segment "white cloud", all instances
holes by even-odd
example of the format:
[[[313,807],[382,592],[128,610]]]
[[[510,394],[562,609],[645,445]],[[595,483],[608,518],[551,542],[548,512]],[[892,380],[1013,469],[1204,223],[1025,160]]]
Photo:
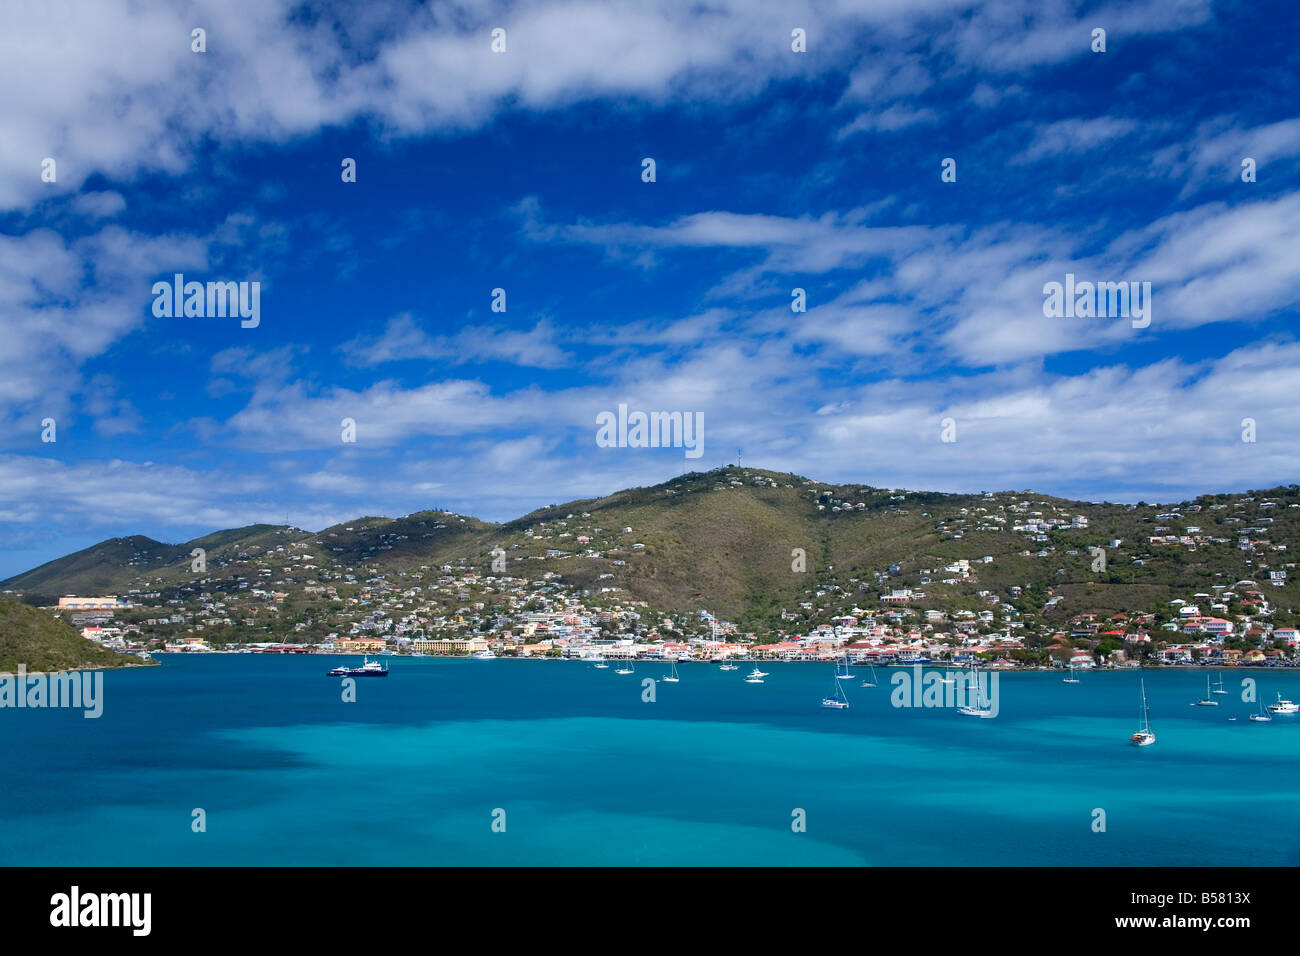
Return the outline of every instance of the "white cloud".
[[[1122,234],[1100,251],[1084,252],[1091,237],[1064,229],[1009,223],[991,225],[969,232],[959,226],[871,226],[867,210],[791,218],[712,211],[682,217],[662,227],[629,223],[546,225],[534,217],[525,224],[526,234],[539,241],[591,243],[628,252],[640,248],[723,248],[756,253],[759,260],[720,282],[714,293],[735,296],[757,288],[770,297],[775,290],[762,281],[776,277],[792,287],[803,273],[817,275],[855,269],[871,275],[870,285],[856,287],[857,309],[845,311],[841,298],[828,305],[813,298],[796,337],[845,347],[859,342],[864,353],[886,352],[904,329],[941,360],[979,367],[1071,351],[1105,349],[1168,330],[1221,321],[1249,322],[1300,302],[1293,264],[1300,255],[1300,192],[1239,206],[1211,204],[1165,217],[1151,225]],[[1063,280],[1067,272],[1089,281],[1152,282],[1155,308],[1150,329],[1134,329],[1129,319],[1050,319],[1043,316],[1043,284]],[[763,329],[770,330],[773,313],[759,313]],[[836,319],[849,325],[841,332],[833,328]]]
[[[36,411],[54,413],[66,407],[65,395],[76,390],[80,365],[144,324],[151,304],[150,283],[160,274],[203,265],[207,261],[208,243],[195,237],[165,235],[152,237],[111,226],[86,237],[68,242],[50,230],[38,229],[18,237],[0,236],[0,329],[6,340],[0,352],[0,408],[13,415]],[[63,382],[63,388],[51,389],[50,382]]]
[[[115,217],[126,209],[126,203],[124,198],[119,192],[111,191],[88,192],[77,195],[71,202],[73,211],[77,214],[91,220],[96,220]]]
[[[1255,159],[1257,183],[1266,183],[1290,172],[1300,157],[1300,117],[1252,127],[1242,127],[1232,117],[1222,116],[1203,122],[1189,140],[1170,145],[1154,153],[1152,165],[1171,179],[1184,182],[1180,195],[1184,198],[1211,183],[1231,183],[1253,188],[1258,187],[1242,183],[1242,161],[1247,158]]]
[[[1119,117],[1094,117],[1065,119],[1034,127],[1029,143],[1010,160],[1015,164],[1026,164],[1064,155],[1079,155],[1111,144],[1129,135],[1139,127],[1135,120]]]
[[[835,134],[837,139],[843,139],[860,132],[890,133],[920,125],[933,125],[940,121],[940,115],[930,108],[914,108],[896,104],[881,110],[861,114]]]
[[[525,367],[560,368],[572,363],[573,358],[555,343],[556,331],[548,320],[539,320],[530,331],[480,325],[465,326],[451,336],[430,336],[408,312],[390,318],[383,333],[377,337],[361,335],[339,347],[350,363],[365,367],[406,360],[433,360],[453,364],[497,361]]]
[[[305,17],[295,0],[199,0],[182,8],[162,2],[97,1],[10,4],[0,41],[0,87],[9,93],[0,122],[0,209],[74,191],[96,172],[126,182],[142,172],[182,173],[201,143],[278,142],[367,119],[394,136],[483,127],[506,109],[546,110],[598,98],[661,104],[673,99],[731,101],[758,96],[773,80],[815,76],[856,67],[845,102],[909,97],[928,85],[926,61],[898,47],[929,42],[954,74],[965,70],[1014,71],[1087,55],[1091,22],[1108,22],[1114,42],[1200,23],[1208,16],[1209,0],[1127,3],[1079,19],[1074,4],[1031,0],[883,0],[869,4],[804,0],[666,0],[651,5],[630,0],[525,0],[521,2],[443,2],[420,8],[378,2],[340,17]],[[808,30],[809,54],[790,52],[790,30],[796,23]],[[40,163],[46,155],[58,161],[58,183],[40,182]],[[207,32],[207,53],[192,53],[190,31],[200,24]],[[491,53],[490,29],[507,29],[507,53]]]

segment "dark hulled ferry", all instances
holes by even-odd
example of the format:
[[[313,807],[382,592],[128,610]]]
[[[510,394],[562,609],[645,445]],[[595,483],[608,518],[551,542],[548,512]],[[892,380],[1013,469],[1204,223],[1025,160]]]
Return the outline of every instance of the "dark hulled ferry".
[[[370,662],[367,657],[361,667],[351,667],[343,666],[337,667],[328,672],[327,676],[352,677],[388,677],[388,670],[386,665],[379,662]]]

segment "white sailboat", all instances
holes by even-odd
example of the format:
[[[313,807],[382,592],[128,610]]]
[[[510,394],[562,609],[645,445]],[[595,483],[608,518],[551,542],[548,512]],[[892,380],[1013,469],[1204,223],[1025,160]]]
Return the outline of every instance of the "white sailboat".
[[[1273,719],[1266,711],[1261,699],[1258,712],[1250,715],[1249,720],[1256,722],[1269,722]]]
[[[1214,683],[1212,693],[1215,695],[1226,695],[1227,691],[1224,689],[1223,676],[1221,672],[1217,674],[1217,683]]]
[[[1069,665],[1068,670],[1069,672],[1067,678],[1063,679],[1063,682],[1069,684],[1076,684],[1081,682],[1075,676],[1075,669],[1073,665]]]
[[[980,684],[976,668],[972,665],[969,680],[970,687],[974,694],[974,704],[960,707],[959,714],[987,719],[995,716]]]
[[[877,686],[878,679],[874,665],[870,665],[871,676],[869,680],[865,680],[861,683],[860,687],[873,687]]]
[[[1210,678],[1207,674],[1207,692],[1205,697],[1196,702],[1196,706],[1219,706],[1219,702],[1211,698],[1211,691]]]
[[[671,670],[670,675],[662,678],[663,681],[668,682],[679,682],[680,679],[678,674],[675,659],[671,663]]]
[[[838,709],[847,709],[850,705],[840,683],[841,677],[837,668],[835,679],[835,697],[824,697],[821,705],[823,708]]]
[[[616,669],[616,674],[621,675],[626,675],[634,673],[634,661],[630,660],[624,662],[620,668]]]
[[[1141,716],[1142,721],[1139,729],[1129,737],[1130,744],[1140,747],[1149,746],[1157,741],[1151,727],[1147,702],[1145,695],[1144,680],[1141,684],[1142,704]]]
[[[841,680],[853,678],[849,670],[850,665],[846,654],[840,658],[837,667],[837,679]]]
[[[725,657],[718,670],[725,671],[735,671],[739,669],[738,665],[728,662]],[[712,638],[715,643],[718,637],[718,630],[716,618],[712,620]]]

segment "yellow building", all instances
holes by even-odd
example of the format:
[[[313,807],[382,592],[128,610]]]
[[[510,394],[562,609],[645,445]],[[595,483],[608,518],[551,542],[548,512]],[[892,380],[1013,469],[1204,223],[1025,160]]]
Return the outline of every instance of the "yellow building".
[[[418,653],[439,654],[461,654],[469,652],[471,641],[467,638],[447,638],[443,639],[418,639],[412,641],[411,648]]]
[[[479,652],[488,647],[488,641],[479,635],[472,637],[455,637],[432,639],[416,639],[412,641],[410,646],[412,650],[418,653],[439,654],[467,654]]]
[[[335,640],[334,645],[336,651],[343,652],[365,652],[365,653],[382,651],[386,645],[384,638],[374,637],[372,638],[347,638]]]

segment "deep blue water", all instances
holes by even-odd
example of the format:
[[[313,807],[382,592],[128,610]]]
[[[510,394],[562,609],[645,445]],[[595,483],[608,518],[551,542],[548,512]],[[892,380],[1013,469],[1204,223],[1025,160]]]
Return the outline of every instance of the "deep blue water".
[[[1003,674],[998,718],[978,721],[948,709],[892,708],[888,669],[874,690],[846,681],[850,710],[822,710],[819,700],[833,689],[830,665],[772,664],[762,686],[708,664],[682,664],[680,684],[658,683],[654,703],[642,702],[642,678],[663,676],[668,666],[641,662],[632,677],[577,662],[390,658],[387,680],[360,679],[354,704],[341,701],[340,681],[323,675],[341,659],[321,656],[168,655],[161,667],[105,674],[103,717],[89,721],[78,711],[0,709],[0,864],[54,865],[630,864],[1033,865],[1295,865],[1300,862],[1300,717],[1249,723],[1240,681],[1253,678],[1265,700],[1300,697],[1300,674],[1269,669],[1224,671],[1228,695],[1216,709],[1188,706],[1205,691],[1204,671],[1143,672],[1158,744],[1141,750],[1125,744],[1139,717],[1138,673],[1083,674],[1079,685],[1064,685],[1059,674]],[[206,833],[190,829],[194,808],[206,811]],[[791,832],[795,808],[806,813],[806,833]],[[1092,831],[1095,808],[1105,810],[1106,832]],[[495,809],[505,810],[505,833],[491,830]]]

